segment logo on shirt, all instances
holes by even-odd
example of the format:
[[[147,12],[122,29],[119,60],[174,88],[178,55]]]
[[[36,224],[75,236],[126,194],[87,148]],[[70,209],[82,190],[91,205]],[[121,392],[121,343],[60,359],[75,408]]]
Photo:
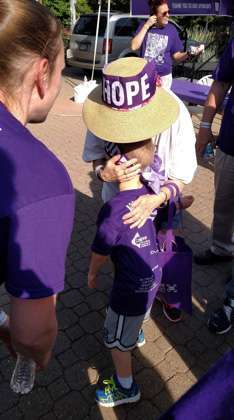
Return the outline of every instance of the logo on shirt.
[[[160,65],[164,64],[165,60],[165,53],[168,43],[168,35],[166,35],[154,33],[149,32],[147,38],[146,48],[145,52],[144,57],[149,61],[155,60],[156,64]]]
[[[168,284],[162,283],[160,286],[159,291],[162,293],[173,293],[177,294],[179,292],[177,286],[177,284]]]
[[[149,246],[150,246],[151,243],[147,236],[140,236],[139,232],[137,232],[131,242],[133,245],[139,248],[143,248]]]

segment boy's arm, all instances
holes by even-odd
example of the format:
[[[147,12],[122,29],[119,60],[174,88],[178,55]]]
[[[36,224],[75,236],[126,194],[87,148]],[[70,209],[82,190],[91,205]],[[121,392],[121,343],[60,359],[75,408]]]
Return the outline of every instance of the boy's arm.
[[[96,286],[96,276],[98,272],[101,267],[106,261],[108,258],[108,256],[95,253],[96,252],[92,252],[91,257],[90,265],[88,275],[88,287],[91,288],[95,288]]]

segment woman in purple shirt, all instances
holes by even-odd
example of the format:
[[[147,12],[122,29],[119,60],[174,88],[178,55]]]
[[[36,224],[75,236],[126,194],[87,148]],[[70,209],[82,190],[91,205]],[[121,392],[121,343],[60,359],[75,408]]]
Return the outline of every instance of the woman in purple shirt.
[[[10,332],[8,327],[9,321],[1,311],[0,316],[0,336],[11,349],[27,358],[34,360],[38,368],[43,369],[48,363],[57,332],[57,324],[55,311],[56,295],[64,287],[64,263],[73,223],[74,195],[72,184],[66,170],[58,159],[26,129],[27,122],[44,122],[60,90],[61,74],[64,64],[64,52],[60,24],[46,8],[34,1],[2,0],[0,6],[0,181],[0,284],[4,284],[10,298]]]
[[[141,47],[141,56],[149,61],[155,60],[156,68],[162,82],[162,86],[170,89],[172,81],[172,61],[174,60],[177,62],[183,61],[189,58],[189,52],[183,52],[183,45],[179,37],[177,30],[174,25],[169,22],[169,9],[167,0],[154,0],[151,4],[152,15],[148,19],[148,20],[140,25],[133,40],[132,39],[131,47],[133,51],[137,50]]]

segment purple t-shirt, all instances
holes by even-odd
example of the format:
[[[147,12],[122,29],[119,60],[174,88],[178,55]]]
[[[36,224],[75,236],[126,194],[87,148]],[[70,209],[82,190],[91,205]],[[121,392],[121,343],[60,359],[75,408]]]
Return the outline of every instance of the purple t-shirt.
[[[0,283],[4,283],[7,290],[11,295],[20,298],[42,298],[55,294],[64,288],[65,258],[73,223],[74,205],[74,193],[70,178],[66,170],[59,160],[40,142],[0,103],[0,239]]]
[[[156,65],[156,69],[159,75],[162,76],[170,74],[172,71],[172,55],[183,50],[183,45],[179,37],[177,30],[173,24],[169,23],[167,25],[161,28],[158,28],[154,26],[149,29],[146,34],[144,38],[143,42],[141,46],[141,56],[149,61],[155,60]],[[136,34],[138,33],[146,22],[142,22],[137,29]]]
[[[141,189],[132,190],[128,190],[120,192],[103,206],[99,214],[97,222],[97,232],[91,250],[98,254],[105,255],[110,255],[115,267],[115,273],[113,286],[110,298],[110,306],[117,313],[131,316],[144,314],[152,304],[161,281],[161,274],[162,270],[157,261],[158,248],[155,228],[152,219],[148,219],[142,228],[136,228],[130,229],[129,225],[124,225],[122,221],[122,216],[130,210],[132,202],[142,195],[151,193],[144,185]]]
[[[225,108],[221,126],[217,143],[221,150],[225,153],[229,155],[234,156],[234,139],[233,135],[234,129],[234,91],[233,87],[232,87],[227,104]],[[234,38],[232,38],[228,44],[214,73],[214,79],[223,82],[234,83]]]

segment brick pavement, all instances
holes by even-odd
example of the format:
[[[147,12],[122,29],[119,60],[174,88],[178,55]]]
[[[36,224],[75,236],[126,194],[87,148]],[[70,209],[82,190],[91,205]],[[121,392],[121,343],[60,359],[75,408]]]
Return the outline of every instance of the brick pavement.
[[[134,350],[134,371],[142,392],[142,400],[135,405],[113,409],[98,408],[94,401],[94,394],[97,382],[113,371],[110,356],[102,343],[102,329],[111,281],[111,265],[104,268],[100,276],[98,291],[89,290],[86,285],[86,280],[90,245],[95,229],[95,218],[100,205],[100,183],[92,174],[91,166],[83,162],[81,157],[85,132],[81,116],[81,106],[73,103],[70,99],[73,93],[71,79],[63,82],[62,92],[46,123],[30,127],[35,134],[45,142],[63,162],[71,175],[76,192],[76,210],[75,221],[71,244],[68,252],[65,289],[58,299],[58,307],[59,333],[54,352],[54,356],[46,372],[38,374],[35,387],[30,395],[19,397],[10,391],[9,382],[14,363],[0,344],[0,420],[32,420],[36,419],[51,420],[56,419],[97,420],[101,419],[110,420],[155,419],[195,383],[204,372],[225,352],[231,348],[234,342],[234,330],[224,336],[217,337],[210,334],[205,325],[208,311],[221,302],[223,287],[229,269],[228,265],[207,268],[193,266],[193,317],[185,316],[181,324],[173,325],[164,318],[159,302],[154,304],[150,321],[145,326],[146,345],[139,350]],[[194,251],[207,246],[209,241],[213,196],[213,166],[199,166],[197,176],[187,190],[195,196],[195,203],[186,213],[184,219],[186,239]],[[1,288],[0,305],[8,310],[8,298],[5,291]]]

